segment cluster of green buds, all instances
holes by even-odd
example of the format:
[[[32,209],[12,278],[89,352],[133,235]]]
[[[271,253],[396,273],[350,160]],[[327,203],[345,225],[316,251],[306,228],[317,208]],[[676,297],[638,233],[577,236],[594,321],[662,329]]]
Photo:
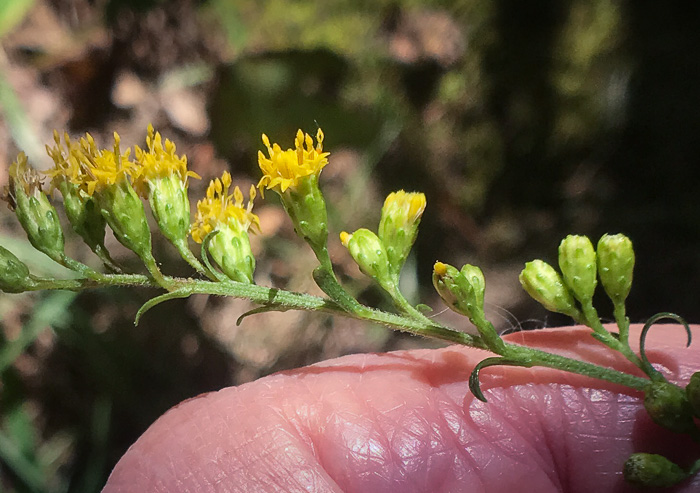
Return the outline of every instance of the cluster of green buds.
[[[399,288],[400,274],[417,236],[419,223],[426,206],[426,198],[424,194],[416,192],[406,192],[401,190],[389,194],[384,202],[377,234],[365,228],[358,229],[353,233],[341,232],[340,237],[342,243],[363,272],[377,282],[392,298],[398,306],[411,311],[410,305],[401,293]]]
[[[246,314],[289,309],[321,311],[386,325],[397,329],[491,351],[495,355],[476,364],[468,383],[476,398],[487,401],[480,387],[480,371],[490,366],[501,365],[555,368],[628,386],[644,393],[644,407],[656,424],[700,441],[696,419],[700,419],[700,372],[694,374],[685,389],[673,384],[646,359],[645,338],[653,324],[666,317],[684,324],[690,344],[690,329],[680,317],[665,313],[651,317],[641,332],[639,355],[629,347],[629,321],[624,307],[631,288],[635,257],[630,239],[623,235],[604,235],[595,248],[587,236],[568,236],[559,244],[558,269],[539,259],[527,263],[519,278],[524,289],[547,309],[567,315],[592,329],[591,335],[638,366],[648,378],[503,341],[484,311],[486,280],[480,268],[466,263],[459,269],[441,261],[434,263],[432,279],[435,290],[450,309],[468,318],[478,331],[478,336],[444,326],[413,306],[400,291],[400,275],[416,239],[426,202],[424,193],[399,191],[387,195],[376,232],[366,228],[340,233],[340,240],[363,273],[372,278],[392,299],[398,311],[387,312],[364,306],[342,287],[334,272],[328,249],[328,220],[325,200],[318,183],[321,171],[328,163],[329,153],[323,151],[324,134],[319,128],[315,139],[299,130],[292,148],[284,150],[265,135],[261,137],[268,154],[259,151],[258,160],[262,175],[256,189],[275,191],[299,236],[310,246],[320,263],[312,275],[327,298],[256,285],[254,281],[256,263],[248,233],[260,231],[260,220],[252,211],[256,187],[251,186],[247,203],[228,172],[210,182],[205,197],[198,201],[194,220],[191,224],[187,180],[200,177],[187,169],[187,157],[176,154],[175,144],[148,126],[145,148],[121,149],[119,136],[115,133],[112,149],[100,149],[89,134],[77,141],[54,134],[55,145],[46,149],[56,166],[47,172],[52,188],[63,194],[65,213],[73,229],[100,258],[110,273],[102,274],[66,256],[59,216],[42,187],[41,179],[22,153],[10,169],[10,180],[5,196],[32,244],[39,251],[82,276],[74,279],[45,279],[32,275],[28,267],[0,245],[0,291],[11,293],[43,289],[81,289],[105,285],[132,285],[164,288],[166,292],[149,300],[138,312],[137,320],[150,308],[164,301],[197,293],[233,296],[250,300],[260,305]],[[700,471],[700,461],[685,470],[658,454],[633,454],[623,468],[626,479],[641,486],[669,486]],[[199,274],[201,278],[176,278],[163,275],[152,253],[151,234],[143,200],[148,202],[159,231]],[[141,258],[150,276],[126,273],[113,261],[103,242],[107,225],[117,239]],[[610,332],[601,322],[592,300],[599,282],[612,302],[618,332]],[[188,237],[201,245],[201,261],[189,250]]]
[[[528,262],[520,275],[520,282],[529,295],[549,310],[567,315],[592,329],[591,335],[602,343],[619,352],[648,375],[649,381],[643,387],[645,409],[654,422],[676,433],[688,435],[700,442],[700,432],[694,420],[700,417],[700,374],[695,374],[685,389],[669,382],[664,375],[654,368],[646,357],[645,348],[646,335],[653,324],[666,317],[684,324],[690,345],[691,331],[681,317],[668,313],[661,313],[649,319],[641,332],[639,356],[629,346],[629,320],[626,315],[625,302],[631,290],[635,258],[631,240],[623,234],[605,235],[600,238],[596,249],[586,236],[569,235],[559,245],[559,266],[561,274],[550,265],[540,260]],[[656,487],[671,486],[693,474],[700,468],[700,461],[686,471],[666,458],[656,454],[638,453],[631,456],[624,468],[625,477],[633,484]],[[618,332],[614,333],[604,327],[593,304],[593,296],[599,280],[612,303]]]
[[[631,287],[635,258],[631,241],[624,234],[603,235],[599,241],[596,250],[588,237],[575,235],[567,236],[559,245],[559,264],[561,274],[550,265],[540,260],[535,260],[526,264],[525,268],[520,275],[520,281],[524,289],[537,301],[549,310],[570,316],[579,322],[594,324],[598,318],[593,309],[593,297],[599,277],[604,289],[613,302],[616,309],[622,309]]]

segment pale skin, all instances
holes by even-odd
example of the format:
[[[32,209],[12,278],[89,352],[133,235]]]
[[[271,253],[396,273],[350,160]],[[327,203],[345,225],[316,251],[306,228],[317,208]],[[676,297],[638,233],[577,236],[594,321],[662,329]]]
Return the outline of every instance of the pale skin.
[[[616,385],[547,368],[489,367],[482,372],[482,388],[488,404],[474,399],[466,383],[475,364],[491,354],[481,350],[452,346],[444,349],[353,355],[266,377],[248,384],[196,397],[180,404],[158,419],[119,461],[103,491],[107,493],[126,492],[427,492],[617,492],[636,491],[624,483],[621,472],[623,463],[632,452],[662,453],[684,466],[700,456],[700,447],[684,436],[664,430],[651,421],[642,406],[641,393]],[[506,340],[640,374],[631,364],[589,336],[590,328],[572,327],[510,334]],[[679,325],[658,325],[651,330],[646,344],[648,359],[672,381],[684,385],[692,373],[700,369],[700,351],[695,344],[685,348],[685,333]],[[700,479],[696,477],[669,491],[685,492],[700,491]],[[636,352],[640,327],[633,325],[630,339]],[[693,326],[694,336],[700,338],[700,326]]]

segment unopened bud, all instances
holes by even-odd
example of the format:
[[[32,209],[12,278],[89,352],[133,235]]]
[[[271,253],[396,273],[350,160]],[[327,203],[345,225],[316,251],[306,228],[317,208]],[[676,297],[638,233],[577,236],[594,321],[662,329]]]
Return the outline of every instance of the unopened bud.
[[[568,235],[561,243],[559,247],[559,266],[561,270],[565,284],[573,294],[582,304],[589,303],[592,299],[597,282],[596,252],[589,238],[585,236],[573,235]]]
[[[566,314],[578,320],[581,315],[570,292],[564,284],[560,275],[552,266],[541,260],[534,260],[526,264],[524,269],[519,276],[520,283],[529,295],[550,311]]]
[[[485,284],[482,271],[478,267],[467,264],[459,271],[451,265],[436,261],[433,271],[433,284],[436,290],[447,306],[454,311],[467,316],[477,329],[491,351],[501,355],[505,350],[505,345],[492,324],[485,319],[484,310],[484,298]]]
[[[234,228],[223,225],[212,238],[209,244],[209,252],[225,274],[231,279],[238,282],[247,283],[253,283],[253,278],[255,267],[255,260],[251,247],[248,233],[245,229],[238,230]]]
[[[665,382],[652,382],[647,387],[645,391],[644,402],[644,406],[652,420],[659,425],[678,433],[696,433],[696,428],[693,418],[693,410],[684,390],[675,385]]]
[[[437,261],[434,265],[433,274],[432,278],[434,287],[442,299],[449,308],[456,312],[466,316],[471,316],[470,303],[475,297],[473,288],[461,272],[451,265]]]
[[[472,289],[473,293],[473,298],[469,300],[471,305],[483,312],[485,288],[485,281],[483,273],[479,267],[469,264],[465,264],[460,271],[460,272]]]
[[[599,240],[597,248],[598,273],[604,289],[612,301],[617,304],[623,303],[629,294],[633,278],[633,272],[635,261],[635,256],[631,240],[624,234],[606,235]]]
[[[12,253],[0,245],[0,291],[7,293],[18,293],[23,292],[31,288],[35,284],[30,277],[29,268]]]
[[[118,241],[138,255],[141,259],[148,259],[152,258],[151,247],[151,235],[143,204],[141,200],[127,179],[122,179],[118,183],[104,187],[101,191],[94,194],[103,215]]]
[[[642,488],[663,488],[670,487],[686,479],[688,475],[683,469],[665,457],[657,454],[643,453],[635,453],[626,461],[623,467],[623,473],[625,480],[635,486]]]
[[[409,193],[401,191],[389,193],[382,208],[380,223],[378,229],[378,236],[386,248],[391,272],[397,279],[415,241],[421,217],[426,207],[426,199],[424,193]]]
[[[691,377],[689,382],[686,388],[686,395],[696,417],[700,417],[700,372],[695,372]]]
[[[387,254],[385,247],[379,238],[371,231],[362,227],[352,234],[344,232],[340,235],[341,241],[360,268],[362,272],[376,280],[383,288],[390,292],[396,291],[397,287],[392,277],[389,272],[389,264]]]

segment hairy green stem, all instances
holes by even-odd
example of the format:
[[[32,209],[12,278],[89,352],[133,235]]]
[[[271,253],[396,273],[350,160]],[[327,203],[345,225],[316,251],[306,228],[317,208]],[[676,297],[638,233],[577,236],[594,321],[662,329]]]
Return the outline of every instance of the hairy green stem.
[[[514,355],[518,355],[519,359],[525,360],[529,359],[532,365],[547,367],[561,370],[623,385],[634,389],[644,391],[649,384],[650,380],[632,375],[609,368],[603,367],[590,363],[565,357],[539,350],[517,345],[507,343],[506,346],[508,350],[508,358],[515,359]]]
[[[621,303],[614,303],[614,317],[619,330],[619,338],[620,342],[626,346],[629,346],[629,328],[630,322],[626,315],[626,310],[625,303],[623,302]]]
[[[307,294],[231,281],[223,282],[177,278],[165,276],[165,280],[174,292],[169,297],[181,297],[192,294],[207,294],[243,298],[264,306],[277,306],[281,309],[291,309],[323,312],[375,323],[418,335],[429,337],[476,348],[488,350],[488,346],[481,337],[445,327],[423,316],[422,319],[385,312],[358,304],[362,309],[349,313],[335,301]],[[547,367],[596,378],[642,390],[648,385],[649,380],[607,368],[515,344],[506,344],[508,357],[534,365]],[[88,279],[55,280],[35,279],[36,285],[32,290],[56,289],[77,290],[108,285],[115,286],[122,285],[160,287],[154,280],[146,276],[123,274],[119,275],[103,275],[99,281]]]
[[[644,369],[643,364],[639,356],[632,351],[627,341],[622,341],[613,337],[609,331],[603,326],[597,312],[590,301],[588,303],[582,304],[582,308],[585,321],[585,324],[594,330],[597,339],[605,344],[612,349],[617,351],[624,355],[627,359],[641,369]],[[628,331],[625,331],[625,336],[627,339]],[[622,336],[622,328],[621,333]]]
[[[407,315],[418,320],[428,323],[433,323],[426,315],[422,313],[411,304],[403,295],[398,289],[396,289],[389,293],[397,307],[401,310]]]
[[[183,259],[200,274],[208,278],[213,281],[217,280],[216,276],[200,262],[190,249],[186,239],[182,239],[181,241],[173,241],[173,244],[180,254]]]

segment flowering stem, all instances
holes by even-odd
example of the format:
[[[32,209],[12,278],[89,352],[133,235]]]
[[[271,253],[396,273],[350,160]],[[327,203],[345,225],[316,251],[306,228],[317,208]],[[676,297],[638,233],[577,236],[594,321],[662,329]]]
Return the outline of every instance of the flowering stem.
[[[217,282],[179,278],[164,276],[164,281],[171,287],[171,292],[163,295],[166,299],[188,296],[192,294],[209,294],[247,299],[255,303],[273,308],[323,312],[375,323],[417,335],[434,338],[471,347],[488,350],[486,342],[480,337],[445,327],[429,319],[421,314],[421,319],[386,312],[368,307],[355,302],[360,309],[348,311],[336,301],[311,295],[233,281]],[[604,380],[639,390],[644,390],[648,384],[649,380],[607,368],[515,344],[505,343],[507,358],[524,362],[530,365],[547,367]],[[35,278],[32,290],[62,289],[75,291],[100,286],[110,285],[115,286],[121,285],[161,287],[159,283],[145,275],[119,274],[102,275],[99,280],[93,279],[50,280]],[[155,303],[144,308],[151,308]]]

